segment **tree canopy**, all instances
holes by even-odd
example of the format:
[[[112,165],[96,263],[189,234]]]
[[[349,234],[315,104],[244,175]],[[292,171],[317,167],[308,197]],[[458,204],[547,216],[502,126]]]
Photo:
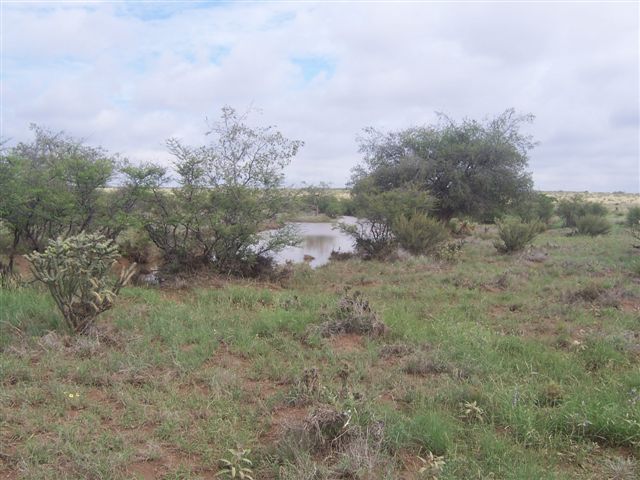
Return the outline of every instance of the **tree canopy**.
[[[535,145],[531,137],[521,132],[522,125],[533,121],[533,115],[519,115],[511,108],[493,119],[485,121],[467,119],[457,122],[441,114],[439,123],[433,126],[413,127],[400,131],[384,133],[372,128],[365,129],[365,134],[360,139],[360,150],[364,157],[364,164],[355,169],[353,178],[354,192],[356,196],[364,191],[386,191],[401,188],[415,188],[429,193],[436,201],[434,214],[443,219],[465,215],[487,220],[504,211],[532,191],[532,179],[527,171],[528,153]]]

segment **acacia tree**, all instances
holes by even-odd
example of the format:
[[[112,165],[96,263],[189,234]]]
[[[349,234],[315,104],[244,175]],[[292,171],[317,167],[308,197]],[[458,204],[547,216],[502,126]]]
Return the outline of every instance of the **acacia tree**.
[[[534,120],[532,115],[517,115],[512,108],[489,121],[483,122],[466,119],[458,123],[440,114],[440,123],[434,126],[416,127],[396,132],[383,133],[371,128],[365,129],[365,135],[360,140],[360,150],[364,157],[364,164],[355,170],[353,179],[355,195],[372,185],[377,190],[384,191],[411,186],[429,192],[437,202],[434,213],[442,219],[467,215],[486,220],[506,210],[531,191],[532,183],[530,176],[526,171],[529,150],[535,145],[531,137],[520,132],[521,126]]]
[[[164,252],[165,260],[179,267],[212,264],[220,271],[239,274],[250,274],[266,254],[297,242],[290,228],[282,227],[267,236],[259,236],[260,231],[277,221],[277,214],[284,210],[288,199],[282,190],[283,170],[304,143],[286,138],[272,126],[264,127],[252,127],[247,124],[247,114],[241,115],[229,106],[223,108],[220,121],[211,126],[207,134],[212,140],[209,144],[198,147],[190,147],[175,139],[167,140],[168,151],[173,155],[178,187],[169,191],[162,188],[169,184],[170,178],[166,175],[158,179],[150,212],[145,219],[145,226],[153,242]]]
[[[0,186],[3,193],[0,202],[0,218],[12,235],[8,266],[12,267],[14,257],[21,245],[32,250],[42,250],[48,239],[79,232],[86,228],[92,221],[97,209],[97,189],[106,185],[114,170],[114,161],[102,150],[87,146],[61,133],[53,133],[45,129],[32,125],[35,139],[29,143],[21,143],[4,153],[0,164]]]
[[[10,149],[3,150],[0,159],[0,220],[10,234],[9,267],[13,267],[13,258],[20,249],[42,251],[50,239],[77,234],[84,231],[100,233],[113,240],[132,220],[132,213],[156,172],[155,166],[134,167],[98,147],[92,147],[61,132],[55,133],[32,124],[34,139],[30,142],[23,142]],[[110,190],[105,187],[119,174],[121,187]]]

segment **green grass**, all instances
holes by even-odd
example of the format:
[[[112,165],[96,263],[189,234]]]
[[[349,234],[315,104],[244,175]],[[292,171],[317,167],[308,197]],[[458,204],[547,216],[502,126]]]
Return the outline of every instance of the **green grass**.
[[[0,471],[12,478],[213,478],[229,448],[250,447],[255,478],[335,478],[348,472],[352,478],[419,478],[420,457],[441,456],[446,464],[435,473],[439,479],[477,478],[546,479],[636,478],[640,445],[640,281],[632,266],[638,255],[623,228],[616,224],[611,234],[595,238],[566,236],[567,230],[550,230],[534,239],[534,248],[548,253],[545,262],[528,261],[525,254],[499,255],[492,245],[491,232],[469,239],[457,264],[444,264],[422,257],[391,263],[351,261],[331,264],[314,271],[302,265],[285,285],[238,281],[174,291],[140,288],[125,288],[114,309],[100,316],[101,335],[96,339],[65,337],[61,320],[46,292],[32,286],[0,293]],[[379,338],[344,337],[322,338],[308,332],[334,310],[345,286],[363,292],[390,331]],[[310,426],[319,407],[349,414],[345,436],[319,448]],[[305,370],[317,369],[317,389],[309,390],[302,382]],[[467,412],[469,404],[479,409],[474,415]]]

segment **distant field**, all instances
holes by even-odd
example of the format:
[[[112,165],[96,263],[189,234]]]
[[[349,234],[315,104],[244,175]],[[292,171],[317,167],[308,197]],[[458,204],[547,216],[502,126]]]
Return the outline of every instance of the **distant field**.
[[[587,200],[602,203],[615,212],[616,207],[625,212],[627,208],[631,206],[640,206],[640,194],[622,193],[590,192],[567,192],[561,191],[559,192],[550,191],[546,192],[542,192],[559,200],[571,198],[576,195],[579,195]]]

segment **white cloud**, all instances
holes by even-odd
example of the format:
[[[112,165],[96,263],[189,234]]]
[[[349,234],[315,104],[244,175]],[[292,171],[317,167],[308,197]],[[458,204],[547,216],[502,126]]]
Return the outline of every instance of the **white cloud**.
[[[630,3],[594,4],[474,4],[400,3],[370,4],[344,3],[314,4],[272,3],[203,4],[151,6],[136,4],[48,4],[43,7],[32,4],[3,4],[2,134],[20,141],[27,138],[30,121],[62,130],[136,159],[169,161],[163,141],[173,135],[192,143],[204,142],[205,117],[214,118],[225,103],[242,110],[252,104],[265,112],[256,121],[278,125],[286,135],[307,142],[287,172],[289,182],[328,181],[340,186],[348,179],[350,170],[359,160],[355,138],[365,125],[391,130],[434,121],[437,110],[457,118],[493,116],[509,107],[538,116],[530,131],[542,144],[531,153],[530,165],[538,189],[639,191],[638,87],[639,46],[638,5]],[[312,76],[298,59],[315,59],[326,67]]]

